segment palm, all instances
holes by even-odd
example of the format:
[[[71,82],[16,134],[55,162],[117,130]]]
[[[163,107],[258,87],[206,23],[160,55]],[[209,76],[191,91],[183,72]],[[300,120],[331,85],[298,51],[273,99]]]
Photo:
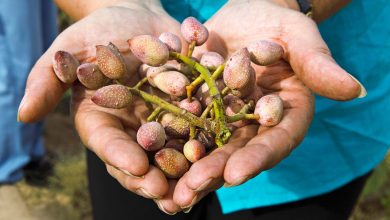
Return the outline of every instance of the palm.
[[[282,61],[269,67],[256,67],[257,86],[261,88],[264,94],[275,93],[281,97],[284,103],[284,115],[282,121],[277,125],[273,127],[268,127],[251,124],[235,131],[227,144],[211,153],[210,155],[194,164],[189,171],[183,178],[179,180],[174,193],[174,201],[181,206],[188,206],[196,195],[198,200],[208,193],[220,187],[225,181],[232,184],[239,184],[255,176],[263,170],[268,169],[275,165],[288,155],[292,150],[303,138],[310,123],[313,113],[313,98],[310,92],[297,77],[286,62]],[[211,178],[213,180],[206,186],[201,185]]]
[[[262,39],[274,41],[282,45],[285,50],[284,60],[268,67],[255,66],[256,72],[257,84],[265,94],[276,93],[281,97],[284,103],[284,116],[280,124],[269,128],[263,126],[249,125],[235,131],[228,144],[216,150],[208,156],[194,164],[186,175],[180,179],[176,187],[173,198],[175,203],[182,207],[188,207],[193,205],[209,192],[218,188],[225,182],[229,185],[239,185],[261,172],[274,166],[289,154],[302,140],[309,126],[313,113],[314,106],[312,94],[306,86],[317,93],[335,99],[345,100],[356,97],[360,90],[358,86],[347,73],[338,66],[330,56],[330,52],[322,39],[314,22],[298,12],[282,8],[267,1],[232,1],[227,4],[205,24],[211,33],[209,39],[201,50],[206,51],[215,51],[227,57],[234,52],[247,46],[252,42]]]
[[[133,105],[129,108],[118,110],[105,109],[97,106],[89,99],[94,91],[87,91],[81,86],[75,85],[73,89],[73,103],[72,107],[74,111],[76,126],[85,144],[99,156],[106,164],[108,171],[126,188],[146,197],[160,197],[165,194],[168,189],[168,183],[162,172],[153,166],[149,166],[147,155],[134,141],[136,132],[141,124],[145,122],[149,112],[142,100],[135,98]],[[79,40],[75,39],[71,41],[81,43],[75,46],[82,51],[75,53],[80,55],[79,60],[88,60],[94,57],[94,46],[98,44],[106,44],[111,41],[118,46],[125,58],[129,77],[125,80],[130,84],[134,84],[138,79],[137,71],[140,63],[132,56],[126,41],[133,36],[148,34],[157,36],[166,30],[174,33],[179,31],[179,24],[165,14],[156,14],[149,11],[133,11],[122,8],[109,8],[96,13],[71,28],[67,34],[74,36],[70,31],[77,31],[83,38]],[[142,180],[130,175],[145,176]],[[87,32],[80,34],[80,29]]]
[[[65,50],[75,55],[80,62],[94,61],[95,51],[95,46],[101,44],[106,45],[110,42],[114,43],[124,55],[128,73],[125,82],[133,85],[138,79],[137,71],[140,64],[130,52],[127,40],[134,36],[145,34],[157,36],[161,33],[167,31],[177,34],[180,30],[179,23],[166,14],[163,10],[155,11],[144,9],[134,10],[122,7],[111,7],[99,10],[76,23],[59,35],[53,44],[37,63],[30,74],[26,92],[30,107],[27,114],[21,110],[20,115],[22,121],[30,121],[40,117],[50,111],[56,104],[62,94],[69,86],[62,83],[57,79],[52,69],[51,62],[54,53],[59,50]],[[93,104],[90,98],[94,91],[87,90],[78,83],[72,87],[72,111],[74,115],[76,127],[84,144],[106,163],[108,171],[126,188],[146,197],[161,197],[168,191],[168,183],[162,172],[149,164],[147,154],[134,142],[136,132],[141,124],[145,122],[148,113],[143,100],[135,99],[134,104],[126,109],[117,110],[105,109]],[[134,176],[145,176],[145,178],[139,178]]]
[[[279,7],[267,1],[230,1],[206,24],[210,32],[209,40],[202,49],[219,52],[226,57],[256,40],[267,39],[279,42],[286,49],[285,60],[266,68],[256,66],[257,84],[266,93],[278,93],[285,103],[284,118],[280,124],[271,128],[267,128],[255,125],[249,125],[235,131],[227,144],[196,163],[191,168],[179,181],[167,181],[161,171],[149,164],[147,156],[134,140],[137,129],[145,119],[147,111],[142,100],[136,100],[131,108],[119,110],[107,110],[94,105],[90,100],[92,91],[83,89],[80,85],[74,85],[72,106],[78,131],[84,143],[106,163],[108,172],[113,176],[127,189],[149,198],[160,198],[159,207],[170,213],[180,211],[182,207],[192,206],[209,192],[218,188],[225,182],[232,184],[239,184],[274,165],[287,155],[303,138],[313,113],[313,101],[309,90],[304,87],[302,81],[313,91],[330,98],[344,100],[354,98],[361,92],[359,85],[343,70],[334,62],[314,23],[297,12]],[[144,34],[157,35],[165,30],[178,34],[180,26],[161,9],[155,12],[144,9],[133,10],[121,7],[112,7],[100,10],[73,25],[61,34],[34,67],[29,76],[25,97],[19,109],[19,120],[26,122],[38,120],[52,110],[64,92],[70,86],[59,82],[52,70],[51,59],[56,50],[66,50],[74,54],[81,62],[94,60],[95,45],[106,44],[110,41],[117,45],[124,56],[128,68],[129,84],[138,81],[136,72],[139,64],[130,54],[126,41],[133,36]],[[257,161],[257,163],[248,163],[248,161]],[[244,163],[241,158],[246,158]],[[145,176],[140,178],[134,176]]]

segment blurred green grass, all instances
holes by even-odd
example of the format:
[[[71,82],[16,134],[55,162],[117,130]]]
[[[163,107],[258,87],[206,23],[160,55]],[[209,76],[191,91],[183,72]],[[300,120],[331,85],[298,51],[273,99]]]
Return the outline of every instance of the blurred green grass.
[[[377,167],[372,175],[367,182],[353,213],[351,220],[390,220],[390,155],[388,155],[384,161]]]
[[[70,156],[69,155],[55,159],[54,175],[49,178],[48,183],[45,187],[36,187],[29,185],[23,181],[18,183],[18,187],[28,206],[32,214],[39,219],[44,220],[50,220],[54,219],[59,220],[88,220],[92,219],[86,174],[86,166],[84,153],[81,153]]]

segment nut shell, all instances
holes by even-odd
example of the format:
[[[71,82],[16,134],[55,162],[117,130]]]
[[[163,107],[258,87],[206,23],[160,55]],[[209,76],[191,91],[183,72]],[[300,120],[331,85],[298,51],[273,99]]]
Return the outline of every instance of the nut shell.
[[[182,35],[187,42],[190,43],[194,41],[195,41],[197,46],[199,46],[206,42],[208,38],[209,34],[207,28],[195,18],[193,17],[188,17],[182,22],[181,27],[181,31]]]
[[[128,106],[132,103],[132,95],[130,91],[128,90],[126,86],[118,85],[110,85],[101,88],[96,91],[92,97],[91,100],[96,104],[103,107],[117,109],[124,108]]]
[[[134,56],[144,63],[151,66],[160,66],[164,64],[168,61],[169,57],[169,50],[166,44],[165,44],[155,37],[150,35],[139,35],[128,40],[129,47]]]
[[[79,65],[79,63],[77,59],[71,54],[65,51],[57,51],[54,55],[52,62],[53,69],[58,79],[59,79],[63,82],[69,84],[74,82],[77,78],[77,69]]]
[[[126,67],[123,56],[121,54],[118,49],[114,44],[110,43],[109,44],[108,46],[101,45],[97,45],[96,48],[96,55],[97,65],[104,75],[111,79],[119,79],[123,77],[126,73],[127,72]]]
[[[269,95],[263,96],[263,97],[259,99],[256,105],[254,113],[259,115],[261,117],[258,121],[261,125],[266,126],[274,126],[278,124],[282,119],[283,113],[283,101],[278,95],[272,94]]]
[[[145,124],[144,124],[138,129],[137,134],[137,140],[138,144],[148,151],[155,151],[160,149],[164,146],[166,138],[165,132],[163,126],[157,122],[149,122]]]
[[[97,89],[107,84],[110,80],[110,79],[105,76],[100,70],[96,64],[92,63],[85,63],[80,65],[77,69],[77,77],[81,84],[83,84],[86,88],[91,89]]]
[[[282,46],[274,42],[264,40],[260,40],[253,43],[248,46],[248,50],[250,53],[250,58],[252,62],[258,65],[265,66],[270,65],[276,62],[282,58],[284,53],[284,50]]]
[[[189,163],[183,154],[176,150],[177,149],[169,148],[164,148],[157,152],[154,157],[154,161],[156,166],[164,173],[166,177],[171,178],[179,178],[182,176],[188,171],[189,167]]]

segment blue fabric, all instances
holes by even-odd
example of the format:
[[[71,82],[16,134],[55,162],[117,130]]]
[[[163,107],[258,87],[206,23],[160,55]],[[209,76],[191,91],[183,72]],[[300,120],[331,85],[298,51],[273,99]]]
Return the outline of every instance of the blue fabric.
[[[43,156],[44,152],[41,134],[42,128],[42,124],[24,124],[16,122],[18,107],[24,92],[25,84],[28,74],[35,62],[51,43],[57,34],[56,19],[56,10],[52,2],[48,0],[39,0],[34,1],[28,0],[0,0],[0,113],[1,117],[0,122],[0,183],[7,183],[14,182],[22,178],[21,168],[32,159],[37,159]]]
[[[231,188],[221,188],[217,193],[224,213],[251,208],[279,204],[299,200],[329,192],[372,170],[384,157],[390,145],[390,114],[390,40],[390,2],[386,0],[369,1],[361,0],[354,0],[351,4],[320,25],[320,30],[334,57],[339,64],[363,83],[368,91],[367,98],[346,102],[337,102],[320,97],[316,97],[315,116],[307,135],[302,144],[287,158],[271,170],[263,172],[243,185]],[[179,8],[174,8],[174,2],[167,4],[166,8],[170,14],[179,19],[189,16],[195,16],[202,15],[200,19],[206,19],[213,14],[224,1],[200,1],[182,1]],[[214,8],[194,7],[198,5],[206,5],[199,2],[214,3]],[[200,9],[199,13],[192,12]]]

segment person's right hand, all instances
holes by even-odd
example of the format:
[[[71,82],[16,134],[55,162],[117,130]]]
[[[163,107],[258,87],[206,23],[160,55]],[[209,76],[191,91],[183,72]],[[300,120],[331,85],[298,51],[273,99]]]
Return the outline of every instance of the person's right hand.
[[[33,68],[29,76],[25,95],[19,109],[18,120],[22,122],[32,122],[41,119],[55,107],[64,93],[70,86],[59,81],[53,71],[51,61],[54,53],[59,50],[65,50],[75,55],[81,63],[95,58],[95,45],[107,45],[109,41],[114,43],[124,55],[129,75],[133,77],[129,81],[138,81],[136,72],[140,63],[131,55],[127,40],[136,35],[149,34],[156,36],[163,32],[168,31],[180,36],[180,25],[164,11],[159,3],[139,6],[134,4],[126,5],[123,0],[120,5],[99,9],[70,27],[60,34],[50,48],[39,60]],[[77,84],[73,86],[72,103],[72,110],[77,130],[84,144],[106,163],[108,172],[114,177],[127,189],[147,198],[160,198],[168,192],[168,181],[160,170],[153,166],[149,165],[148,158],[143,149],[134,141],[137,129],[145,120],[147,111],[143,101],[136,99],[134,104],[130,108],[118,110],[109,110],[96,105],[89,99],[94,91],[88,90]]]

